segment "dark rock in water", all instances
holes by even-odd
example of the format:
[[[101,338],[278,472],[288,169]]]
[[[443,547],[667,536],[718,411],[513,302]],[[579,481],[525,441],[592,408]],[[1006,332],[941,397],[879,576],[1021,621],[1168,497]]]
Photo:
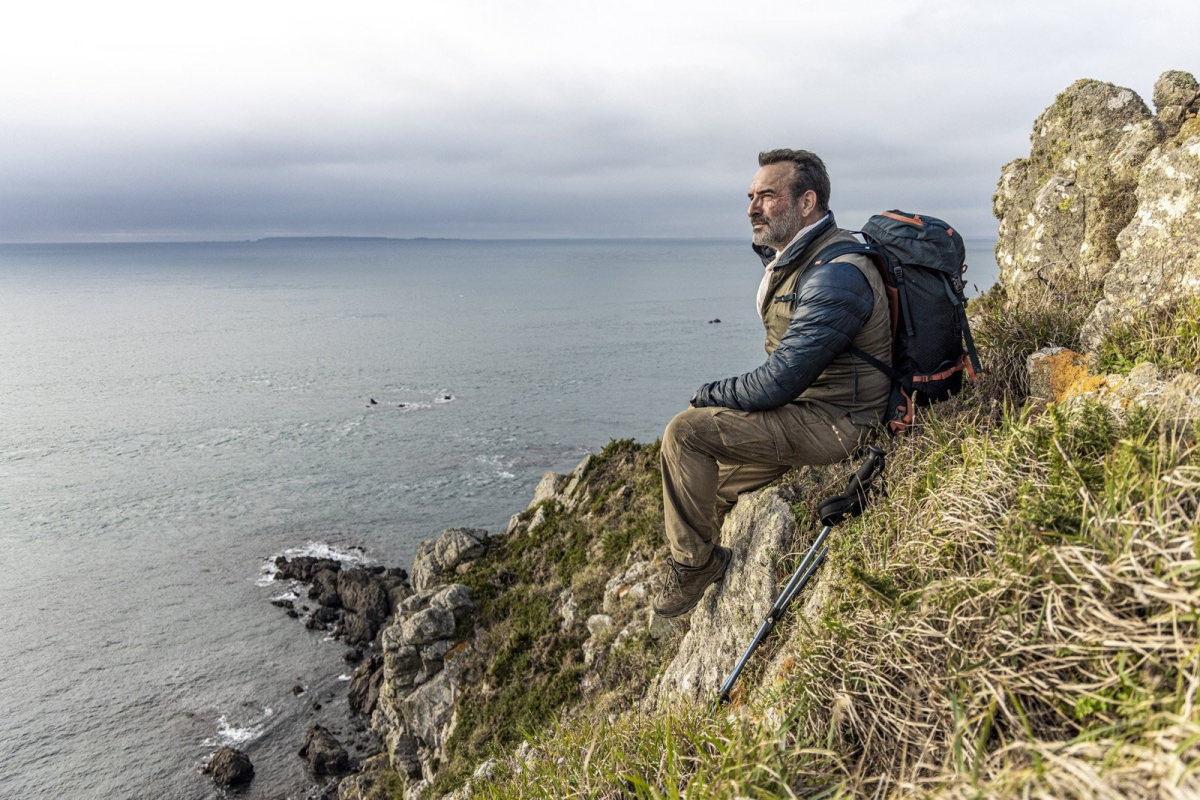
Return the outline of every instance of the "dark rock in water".
[[[361,567],[356,567],[337,574],[337,592],[340,597],[342,606],[377,623],[382,621],[389,615],[390,609],[388,594],[382,580],[369,570]]]
[[[344,661],[351,664],[360,662],[363,657],[363,651],[359,649],[349,649],[344,653],[343,658]]]
[[[373,398],[369,398],[369,404],[367,405],[373,406],[378,405],[377,401]]]
[[[288,599],[277,599],[271,601],[271,604],[277,607],[288,609],[294,609],[294,604],[292,600]]]
[[[276,558],[275,565],[278,570],[275,580],[295,580],[303,582],[309,582],[313,580],[314,572],[321,570],[332,570],[337,571],[341,569],[341,563],[334,559],[324,559],[307,556],[302,556],[289,560],[283,556]]]
[[[381,655],[375,655],[370,659],[363,662],[355,671],[349,684],[347,698],[350,709],[358,714],[369,715],[373,712],[377,702],[383,679],[383,659]]]
[[[307,760],[309,768],[315,775],[343,773],[349,766],[349,756],[346,750],[329,730],[320,725],[314,725],[309,728],[298,754]]]
[[[334,624],[339,618],[339,614],[337,610],[332,608],[324,607],[318,609],[313,613],[311,618],[317,622],[323,624]]]
[[[287,609],[286,615],[294,619],[299,617],[299,613],[294,609]]]
[[[374,639],[378,629],[378,625],[367,617],[356,613],[343,613],[336,633],[349,645],[367,645]]]
[[[249,757],[241,751],[228,747],[221,747],[214,754],[202,772],[211,776],[216,784],[223,787],[241,785],[250,782],[254,776],[254,768]]]
[[[405,403],[401,403],[396,407],[401,408],[405,408],[406,406],[406,404]]]
[[[340,570],[337,571],[326,569],[313,572],[312,585],[308,593],[309,599],[315,600],[324,606],[332,608],[340,608],[343,604],[338,590],[339,576]]]
[[[298,684],[294,685],[292,691],[294,695],[300,695],[305,692],[304,687]]]
[[[721,321],[718,317],[708,321],[708,324],[717,324],[721,323]]]
[[[312,705],[312,709],[315,711],[320,711],[322,708],[322,704],[318,702],[314,702]]]

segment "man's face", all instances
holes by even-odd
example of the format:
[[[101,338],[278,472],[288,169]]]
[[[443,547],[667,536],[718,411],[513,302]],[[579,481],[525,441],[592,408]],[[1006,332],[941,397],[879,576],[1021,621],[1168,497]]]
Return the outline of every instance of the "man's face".
[[[760,168],[753,178],[749,191],[750,204],[747,212],[753,228],[753,242],[757,245],[771,247],[778,250],[786,246],[802,227],[803,212],[800,201],[792,197],[790,186],[794,168],[792,162],[778,162]]]

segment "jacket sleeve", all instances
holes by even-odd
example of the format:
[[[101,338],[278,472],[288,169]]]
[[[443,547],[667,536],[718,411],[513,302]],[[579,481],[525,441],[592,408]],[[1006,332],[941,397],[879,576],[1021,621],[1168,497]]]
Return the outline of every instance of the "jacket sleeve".
[[[792,401],[810,386],[836,357],[847,350],[870,316],[874,303],[873,293],[865,277],[852,264],[834,261],[815,267],[803,278],[795,312],[779,345],[763,364],[751,372],[706,384],[692,397],[692,405],[697,407],[718,406],[747,411],[760,411],[780,407]]]

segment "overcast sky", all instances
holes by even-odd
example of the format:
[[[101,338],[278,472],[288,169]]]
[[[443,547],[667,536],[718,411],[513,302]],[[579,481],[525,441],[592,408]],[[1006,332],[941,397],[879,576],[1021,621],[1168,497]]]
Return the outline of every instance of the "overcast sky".
[[[1128,86],[1150,101],[1153,81],[1165,69],[1200,71],[1200,2],[846,2],[835,8],[802,1],[746,3],[666,2],[344,2],[60,3],[51,1],[8,7],[0,40],[0,242],[245,239],[273,235],[364,235],[472,237],[579,236],[748,237],[745,194],[760,149],[803,146],[823,156],[832,175],[834,209],[843,225],[856,227],[873,211],[895,207],[944,216],[970,236],[994,236],[990,200],[1002,163],[1027,154],[1032,120],[1073,80],[1087,76]]]

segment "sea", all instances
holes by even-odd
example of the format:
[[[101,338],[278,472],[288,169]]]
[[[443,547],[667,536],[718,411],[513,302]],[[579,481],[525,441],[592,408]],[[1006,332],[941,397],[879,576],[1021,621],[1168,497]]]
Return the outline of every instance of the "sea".
[[[224,796],[200,770],[216,746],[233,744],[250,754],[257,774],[244,798],[305,798],[319,790],[296,753],[307,725],[318,721],[348,735],[346,647],[288,617],[268,601],[284,592],[269,568],[275,555],[320,554],[362,563],[409,567],[418,544],[452,525],[503,531],[511,514],[524,508],[544,471],[566,471],[616,437],[652,441],[702,382],[746,371],[761,363],[763,338],[753,299],[763,269],[744,240],[434,240],[280,239],[237,243],[0,245],[0,662],[0,798],[211,798]],[[968,282],[978,289],[995,281],[994,240],[968,240]]]

